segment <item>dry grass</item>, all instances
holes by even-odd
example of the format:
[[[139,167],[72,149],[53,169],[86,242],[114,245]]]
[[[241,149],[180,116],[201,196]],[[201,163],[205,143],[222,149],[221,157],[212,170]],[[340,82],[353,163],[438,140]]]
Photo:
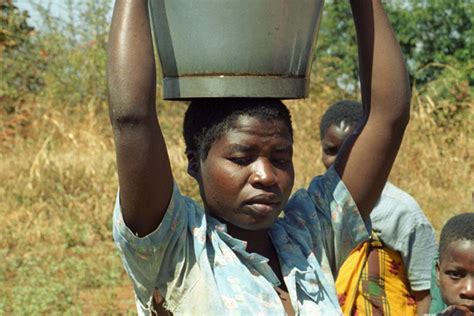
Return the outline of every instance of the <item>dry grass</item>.
[[[66,113],[55,110],[53,104],[31,102],[24,104],[13,114],[3,114],[0,123],[0,215],[3,223],[0,238],[0,314],[79,313],[115,314],[133,310],[133,302],[129,284],[111,240],[111,216],[117,185],[113,144],[105,104],[92,102]],[[458,130],[436,127],[430,115],[433,100],[418,98],[413,103],[422,103],[414,113],[399,156],[391,176],[392,181],[413,195],[419,202],[437,230],[455,213],[473,211],[472,154],[472,115]],[[295,150],[296,188],[306,185],[312,176],[323,172],[324,168],[320,161],[319,136],[318,124],[325,107],[331,101],[326,98],[319,100],[311,99],[287,102],[293,116],[295,135]],[[162,102],[159,108],[162,125],[167,141],[176,178],[185,194],[196,196],[197,191],[192,179],[184,173],[186,163],[180,127],[185,107],[179,103]]]

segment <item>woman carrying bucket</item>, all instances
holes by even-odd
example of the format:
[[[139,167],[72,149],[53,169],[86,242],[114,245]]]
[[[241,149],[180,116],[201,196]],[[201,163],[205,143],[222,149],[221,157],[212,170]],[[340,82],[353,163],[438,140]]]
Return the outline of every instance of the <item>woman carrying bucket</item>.
[[[114,215],[114,238],[134,287],[139,315],[149,315],[157,311],[183,315],[254,315],[312,314],[333,315],[341,313],[333,281],[340,266],[352,249],[369,237],[365,223],[384,186],[401,142],[409,117],[409,86],[405,67],[400,49],[380,1],[351,1],[352,9],[358,37],[362,98],[365,110],[365,125],[348,137],[334,165],[324,175],[314,178],[306,189],[299,190],[290,197],[294,180],[291,118],[285,106],[278,99],[202,99],[191,102],[184,120],[184,133],[189,174],[195,178],[200,189],[203,206],[181,194],[178,185],[174,180],[164,139],[156,116],[155,103],[156,76],[147,0],[118,0],[115,5],[110,36],[107,68],[110,111],[116,149],[119,187]],[[283,209],[286,216],[278,217]]]

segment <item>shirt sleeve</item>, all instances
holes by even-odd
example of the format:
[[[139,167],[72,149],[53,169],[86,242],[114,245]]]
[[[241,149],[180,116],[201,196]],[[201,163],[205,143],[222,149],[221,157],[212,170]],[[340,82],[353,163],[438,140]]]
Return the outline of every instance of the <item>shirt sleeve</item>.
[[[414,291],[428,290],[430,287],[430,270],[431,262],[435,255],[437,250],[435,233],[432,226],[417,202],[411,195],[390,183],[387,183],[377,204],[374,208],[370,216],[374,229],[386,246],[400,253],[403,260],[405,272],[410,283],[410,288]]]
[[[407,274],[411,289],[415,291],[429,290],[431,283],[431,263],[436,254],[436,242],[434,230],[429,223],[425,223],[417,225],[413,228],[408,236],[404,240],[404,244],[400,246],[403,259],[406,266]]]
[[[188,216],[186,201],[184,197],[180,194],[177,186],[175,183],[171,200],[165,215],[161,223],[157,229],[146,236],[141,238],[136,236],[126,225],[123,220],[119,196],[117,193],[113,219],[113,237],[120,254],[125,269],[132,281],[134,288],[136,297],[138,312],[150,311],[154,291],[157,285],[158,278],[164,269],[168,270],[172,267],[177,267],[183,261],[184,249],[188,241],[186,237],[186,231]]]
[[[309,185],[308,192],[319,214],[319,221],[321,226],[323,242],[325,247],[326,253],[334,275],[337,275],[337,271],[350,253],[355,247],[369,238],[369,232],[367,228],[349,191],[333,167],[330,167],[323,176],[315,177]]]

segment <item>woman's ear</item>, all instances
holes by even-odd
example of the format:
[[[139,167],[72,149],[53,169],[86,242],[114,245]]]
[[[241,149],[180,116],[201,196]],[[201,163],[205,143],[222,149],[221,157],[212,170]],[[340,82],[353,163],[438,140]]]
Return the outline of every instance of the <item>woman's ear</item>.
[[[188,150],[187,149],[186,154],[188,160],[188,164],[187,171],[189,175],[197,180],[198,180],[199,170],[200,165],[199,162],[199,156],[196,150]]]

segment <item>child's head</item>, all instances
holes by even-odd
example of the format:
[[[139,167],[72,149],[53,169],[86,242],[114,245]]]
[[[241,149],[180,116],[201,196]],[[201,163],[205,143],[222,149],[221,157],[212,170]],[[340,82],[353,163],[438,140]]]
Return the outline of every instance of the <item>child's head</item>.
[[[437,265],[437,278],[443,299],[447,305],[466,305],[474,312],[474,213],[465,213],[453,217],[446,223],[441,232],[439,250],[439,261]]]
[[[349,136],[357,125],[363,119],[363,111],[362,104],[355,101],[343,100],[332,104],[322,117],[320,125],[320,134],[322,149],[322,161],[326,168],[329,168],[334,162],[338,152],[347,136]]]
[[[272,99],[205,99],[192,102],[185,115],[183,131],[188,159],[188,173],[197,180],[206,210],[216,217],[243,229],[256,230],[268,228],[274,222],[285,205],[291,192],[294,180],[292,156],[293,135],[289,111],[281,101]]]

